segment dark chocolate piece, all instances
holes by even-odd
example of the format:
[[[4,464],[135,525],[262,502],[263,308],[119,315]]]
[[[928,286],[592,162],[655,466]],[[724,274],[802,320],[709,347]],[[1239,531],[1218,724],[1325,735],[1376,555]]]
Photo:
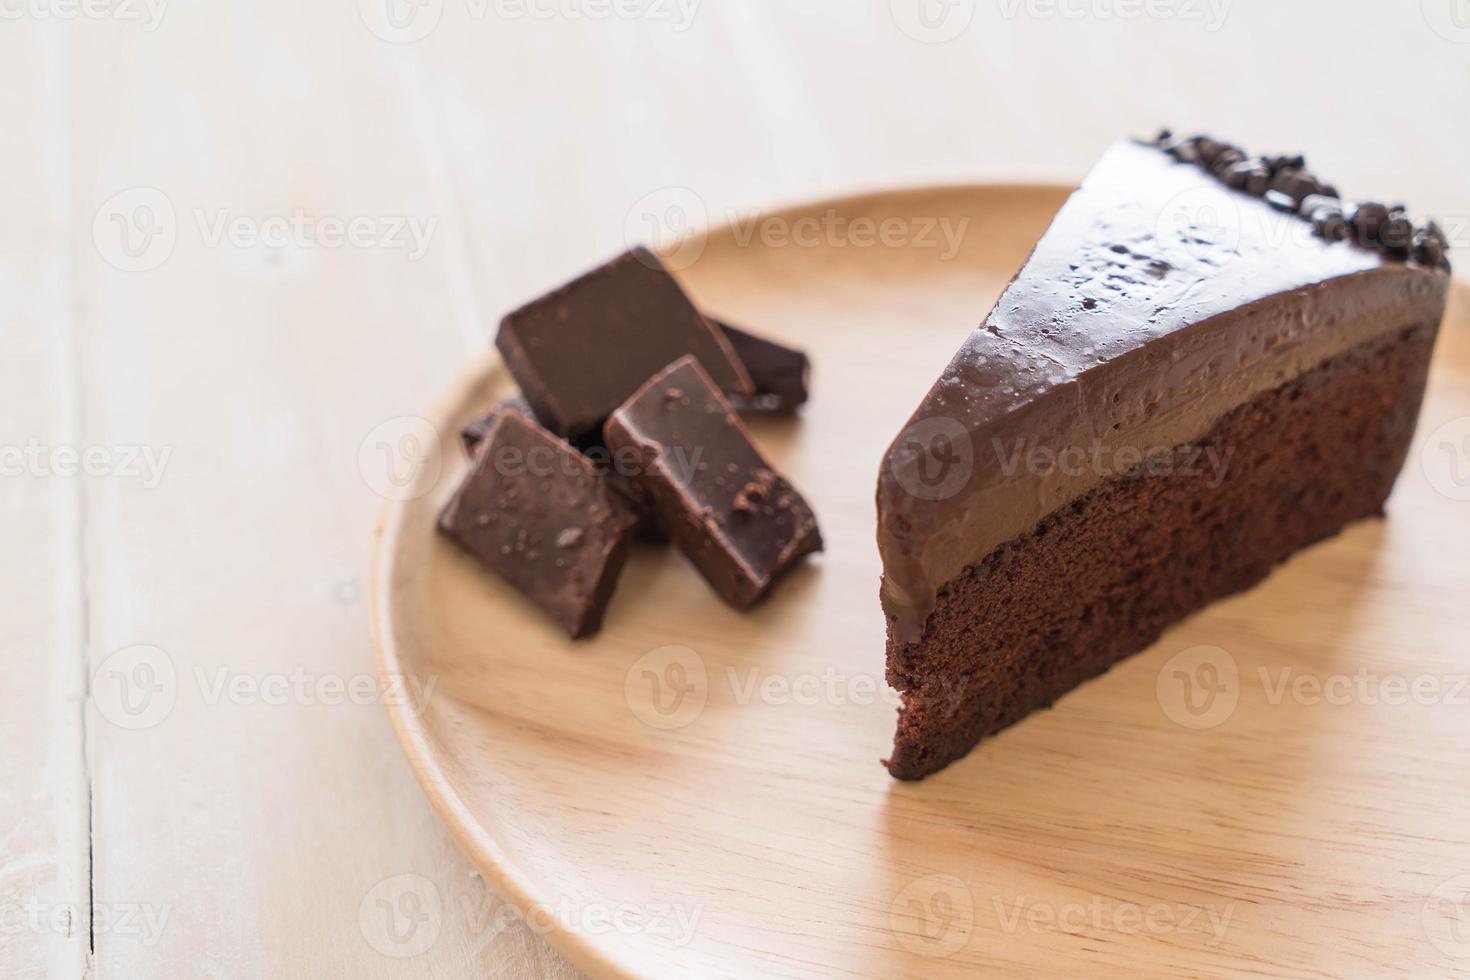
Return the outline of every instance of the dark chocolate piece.
[[[535,415],[529,404],[522,395],[518,394],[506,399],[496,405],[485,415],[466,424],[460,432],[461,441],[468,455],[473,457],[479,444],[490,431],[501,412],[513,411],[535,422]]]
[[[759,600],[779,577],[807,554],[823,547],[815,516],[801,495],[778,473],[756,448],[731,404],[694,357],[683,357],[651,379],[610,417],[606,427],[607,443],[615,452],[633,446],[641,456],[642,470],[635,480],[655,499],[664,527],[714,588],[729,604],[745,609]]]
[[[638,521],[635,531],[640,538],[652,541],[664,541],[667,537],[659,526],[652,502],[642,490],[635,485],[628,474],[630,467],[618,465],[612,454],[602,443],[600,437],[577,447],[607,478],[612,489],[622,496],[633,512]],[[476,448],[493,426],[500,413],[511,410],[534,422],[535,415],[525,398],[518,394],[496,405],[489,413],[466,424],[461,431],[461,439],[469,455],[473,457]]]
[[[623,498],[614,492],[594,464],[572,447],[517,411],[501,411],[478,448],[472,470],[440,516],[439,528],[553,616],[574,639],[596,632],[627,554],[628,545],[636,520]]]
[[[577,443],[598,434],[605,419],[653,374],[680,357],[692,353],[722,388],[747,395],[755,393],[750,378],[723,335],[696,310],[678,283],[652,253],[639,247],[505,316],[495,341],[540,422],[552,431]]]
[[[749,397],[727,392],[737,410],[759,412],[790,412],[808,400],[809,361],[805,353],[751,333],[715,318],[709,318],[722,330],[736,354],[741,359],[754,384],[755,394]]]
[[[642,468],[638,455],[630,451],[620,455],[613,452],[600,439],[582,447],[582,451],[606,477],[612,489],[624,498],[637,519],[635,532],[640,539],[653,542],[665,542],[668,536],[662,528],[654,502],[648,494],[632,477]]]

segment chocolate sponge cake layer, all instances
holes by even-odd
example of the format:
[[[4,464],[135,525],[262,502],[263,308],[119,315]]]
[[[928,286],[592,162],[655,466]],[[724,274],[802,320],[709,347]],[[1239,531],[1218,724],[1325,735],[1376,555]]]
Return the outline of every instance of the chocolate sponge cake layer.
[[[1227,412],[1200,438],[1105,481],[964,570],[941,590],[920,642],[907,642],[890,632],[888,678],[904,699],[889,769],[899,779],[919,779],[962,757],[978,742],[1154,642],[1166,627],[1209,602],[1253,586],[1294,551],[1333,534],[1350,522],[1379,514],[1402,465],[1414,430],[1438,323],[1435,319],[1359,345]]]

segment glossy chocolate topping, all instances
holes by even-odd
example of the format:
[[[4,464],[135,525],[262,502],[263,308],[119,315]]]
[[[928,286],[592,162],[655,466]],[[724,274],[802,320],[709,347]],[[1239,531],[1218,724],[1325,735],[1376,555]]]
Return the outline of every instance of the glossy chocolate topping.
[[[1347,348],[1390,332],[1440,320],[1449,284],[1444,261],[1417,261],[1348,236],[1322,235],[1313,220],[1217,178],[1207,166],[1155,145],[1124,141],[1111,147],[1063,208],[982,325],[974,330],[886,453],[878,481],[878,541],[884,565],[883,604],[896,638],[917,641],[944,583],[1050,513],[1157,452],[1191,442],[1230,409],[1289,380]],[[1210,479],[1229,459],[1200,460],[1200,479]]]

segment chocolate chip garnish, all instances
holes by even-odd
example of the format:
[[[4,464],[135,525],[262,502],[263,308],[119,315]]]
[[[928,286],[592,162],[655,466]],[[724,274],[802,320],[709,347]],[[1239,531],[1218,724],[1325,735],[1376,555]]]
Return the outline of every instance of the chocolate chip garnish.
[[[1378,235],[1379,243],[1385,248],[1399,255],[1407,254],[1414,238],[1414,229],[1411,221],[1401,214],[1393,214],[1380,227]]]
[[[1298,209],[1298,215],[1310,218],[1321,208],[1331,208],[1340,212],[1342,203],[1336,198],[1321,194],[1311,194],[1302,199]]]
[[[1211,165],[1211,170],[1222,177],[1235,165],[1246,160],[1246,155],[1240,150],[1234,147],[1226,146],[1217,156]]]
[[[1305,170],[1286,169],[1277,173],[1273,176],[1271,185],[1272,189],[1285,193],[1295,200],[1301,200],[1319,191],[1320,186],[1318,180]]]
[[[1242,161],[1227,168],[1222,175],[1222,179],[1227,187],[1234,189],[1244,189],[1250,175],[1254,168],[1253,164],[1247,161]]]
[[[1311,219],[1315,232],[1321,237],[1330,242],[1342,241],[1347,237],[1348,231],[1347,223],[1340,209],[1336,207],[1324,207],[1319,208],[1311,214]]]
[[[1267,191],[1264,196],[1265,201],[1271,206],[1277,210],[1289,213],[1296,213],[1296,202],[1294,198],[1281,191],[1273,189]]]
[[[1292,169],[1300,170],[1305,168],[1306,164],[1303,155],[1279,155],[1266,158],[1266,163],[1273,173],[1281,170]]]
[[[1167,151],[1177,160],[1184,163],[1200,163],[1201,157],[1197,143],[1191,139],[1172,144]]]
[[[1255,158],[1245,160],[1232,167],[1228,174],[1236,175],[1233,179],[1239,183],[1226,182],[1255,196],[1262,196],[1270,187],[1271,171],[1262,160]]]
[[[1347,239],[1397,258],[1411,257],[1418,263],[1448,270],[1448,243],[1441,229],[1432,222],[1416,230],[1402,203],[1389,207],[1379,202],[1363,202],[1344,208],[1337,188],[1308,172],[1303,155],[1278,155],[1250,158],[1238,147],[1201,134],[1177,139],[1165,128],[1155,139],[1154,144],[1175,159],[1200,165],[1230,188],[1261,197],[1274,209],[1294,213],[1310,223],[1317,234],[1331,243]]]
[[[1442,264],[1445,259],[1445,249],[1443,243],[1436,237],[1421,231],[1415,235],[1413,243],[1413,257],[1415,261],[1427,266],[1436,267]]]
[[[1207,166],[1212,166],[1222,151],[1226,149],[1226,144],[1204,136],[1197,143],[1200,160]]]
[[[1447,236],[1435,220],[1430,219],[1422,229],[1423,234],[1437,241],[1442,248],[1448,249],[1449,241]]]
[[[1363,202],[1354,206],[1347,216],[1348,222],[1356,241],[1365,245],[1377,244],[1379,231],[1382,225],[1388,218],[1390,213],[1387,207],[1377,202]]]

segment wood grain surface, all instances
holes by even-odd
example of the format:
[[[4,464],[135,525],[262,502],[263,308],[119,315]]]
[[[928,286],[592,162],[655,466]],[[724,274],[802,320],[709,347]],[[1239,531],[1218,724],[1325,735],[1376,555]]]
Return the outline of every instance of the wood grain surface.
[[[1107,141],[1166,123],[1213,130],[1263,150],[1306,148],[1319,170],[1349,190],[1405,200],[1465,237],[1463,165],[1470,143],[1466,40],[1452,1],[1174,4],[1145,17],[1110,16],[1102,5],[954,2],[923,30],[916,2],[817,0],[688,5],[661,1],[639,16],[586,16],[575,6],[436,0],[389,9],[387,0],[253,3],[14,0],[0,24],[0,452],[37,451],[1,479],[6,699],[0,735],[0,976],[571,976],[575,972],[531,927],[509,920],[424,798],[394,740],[379,693],[354,700],[336,692],[373,675],[366,606],[369,541],[389,483],[359,452],[404,435],[394,420],[420,415],[484,347],[501,312],[650,233],[645,219],[720,224],[766,207],[864,189],[989,179],[1076,181]],[[408,873],[428,880],[456,909],[428,948],[406,957],[368,941],[383,883]],[[1420,632],[1446,636],[1434,613],[1443,585],[1403,595]],[[291,228],[368,219],[354,242]],[[80,476],[53,452],[91,450],[100,470]],[[1291,972],[1266,951],[1261,971]],[[1448,539],[1428,568],[1457,554]]]
[[[484,874],[581,967],[595,974],[789,976],[1136,975],[1192,976],[1264,970],[1333,976],[1451,971],[1470,940],[1463,904],[1470,892],[1461,809],[1470,804],[1470,786],[1451,775],[1470,738],[1470,667],[1465,651],[1470,472],[1455,454],[1470,431],[1465,290],[1458,291],[1413,453],[1382,521],[1365,522],[1293,559],[1262,585],[1171,628],[1159,643],[919,784],[895,783],[878,763],[891,744],[896,701],[885,685],[872,493],[876,462],[970,321],[970,311],[993,301],[1064,197],[1063,190],[999,186],[865,196],[762,217],[753,236],[733,227],[683,249],[683,277],[702,306],[805,346],[814,360],[813,399],[798,419],[760,420],[753,431],[820,514],[827,548],[749,616],[728,609],[676,553],[648,545],[633,555],[599,636],[574,644],[515,592],[433,531],[435,518],[467,465],[452,433],[511,389],[501,364],[489,356],[429,416],[444,446],[385,514],[373,600],[384,673],[434,695],[390,706],[411,761],[434,804]],[[922,244],[926,227],[964,229],[953,252]],[[844,237],[863,227],[892,230],[891,243],[858,248]],[[798,245],[798,228],[831,228],[820,244]]]

